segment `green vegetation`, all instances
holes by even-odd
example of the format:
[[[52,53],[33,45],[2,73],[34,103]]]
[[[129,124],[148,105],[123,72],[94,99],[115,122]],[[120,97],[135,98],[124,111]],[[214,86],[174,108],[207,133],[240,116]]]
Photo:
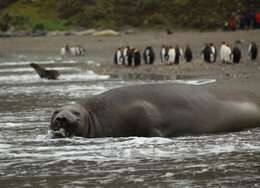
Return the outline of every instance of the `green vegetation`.
[[[260,9],[260,0],[216,0],[212,1],[204,0],[137,0],[62,0],[1,0],[0,5],[0,30],[5,31],[10,29],[28,31],[36,29],[49,30],[66,30],[79,27],[88,28],[110,28],[119,29],[124,27],[155,28],[162,28],[160,29],[171,28],[206,29],[206,30],[218,28],[223,24],[224,20],[230,16],[235,11],[239,10],[243,11],[249,9],[253,10]]]
[[[9,29],[13,27],[16,30],[30,31],[36,28],[40,25],[42,25],[43,29],[50,30],[66,30],[69,28],[65,23],[65,21],[63,21],[57,18],[57,14],[56,11],[51,8],[51,4],[46,4],[47,0],[44,4],[39,1],[34,1],[18,0],[16,1],[10,1],[13,3],[11,3],[7,6],[1,10],[0,17],[0,29],[4,31]],[[52,1],[47,1],[50,2]]]

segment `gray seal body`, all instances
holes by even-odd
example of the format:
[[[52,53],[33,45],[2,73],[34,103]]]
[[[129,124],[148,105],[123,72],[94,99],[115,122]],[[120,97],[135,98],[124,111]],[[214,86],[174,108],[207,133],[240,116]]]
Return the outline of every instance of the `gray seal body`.
[[[114,89],[86,99],[84,102],[63,107],[54,112],[49,128],[55,132],[54,137],[80,136],[85,137],[124,137],[131,136],[154,137],[171,137],[189,135],[211,134],[225,132],[238,131],[259,126],[260,120],[260,112],[258,100],[259,98],[253,94],[240,92],[238,93],[230,91],[211,91],[205,88],[167,83],[163,84],[149,84],[123,87]]]

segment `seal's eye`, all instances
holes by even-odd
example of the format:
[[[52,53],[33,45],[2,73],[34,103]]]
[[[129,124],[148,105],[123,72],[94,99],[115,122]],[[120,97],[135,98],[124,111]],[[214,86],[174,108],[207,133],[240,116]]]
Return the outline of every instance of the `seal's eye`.
[[[80,117],[81,113],[80,115],[80,112],[74,111],[72,111],[72,115],[73,114],[78,117]]]

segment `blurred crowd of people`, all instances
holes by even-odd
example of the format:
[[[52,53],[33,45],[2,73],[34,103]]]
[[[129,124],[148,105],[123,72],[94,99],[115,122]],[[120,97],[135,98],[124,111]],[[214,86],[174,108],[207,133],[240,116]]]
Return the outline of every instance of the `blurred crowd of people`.
[[[236,30],[240,29],[241,30],[253,28],[260,28],[260,12],[256,12],[250,11],[242,12],[238,11],[231,14],[230,19],[229,19],[224,22],[224,30]]]

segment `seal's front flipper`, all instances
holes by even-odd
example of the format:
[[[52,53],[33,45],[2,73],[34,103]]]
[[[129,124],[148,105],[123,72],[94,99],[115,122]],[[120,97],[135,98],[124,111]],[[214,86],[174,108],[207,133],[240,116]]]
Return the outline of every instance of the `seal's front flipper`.
[[[124,108],[121,114],[122,121],[121,121],[119,126],[125,130],[126,131],[124,131],[127,136],[137,136],[156,137],[162,137],[164,136],[162,132],[158,129],[162,123],[162,119],[159,111],[156,107],[156,106],[146,101],[137,101],[127,106],[129,107],[125,108]]]

